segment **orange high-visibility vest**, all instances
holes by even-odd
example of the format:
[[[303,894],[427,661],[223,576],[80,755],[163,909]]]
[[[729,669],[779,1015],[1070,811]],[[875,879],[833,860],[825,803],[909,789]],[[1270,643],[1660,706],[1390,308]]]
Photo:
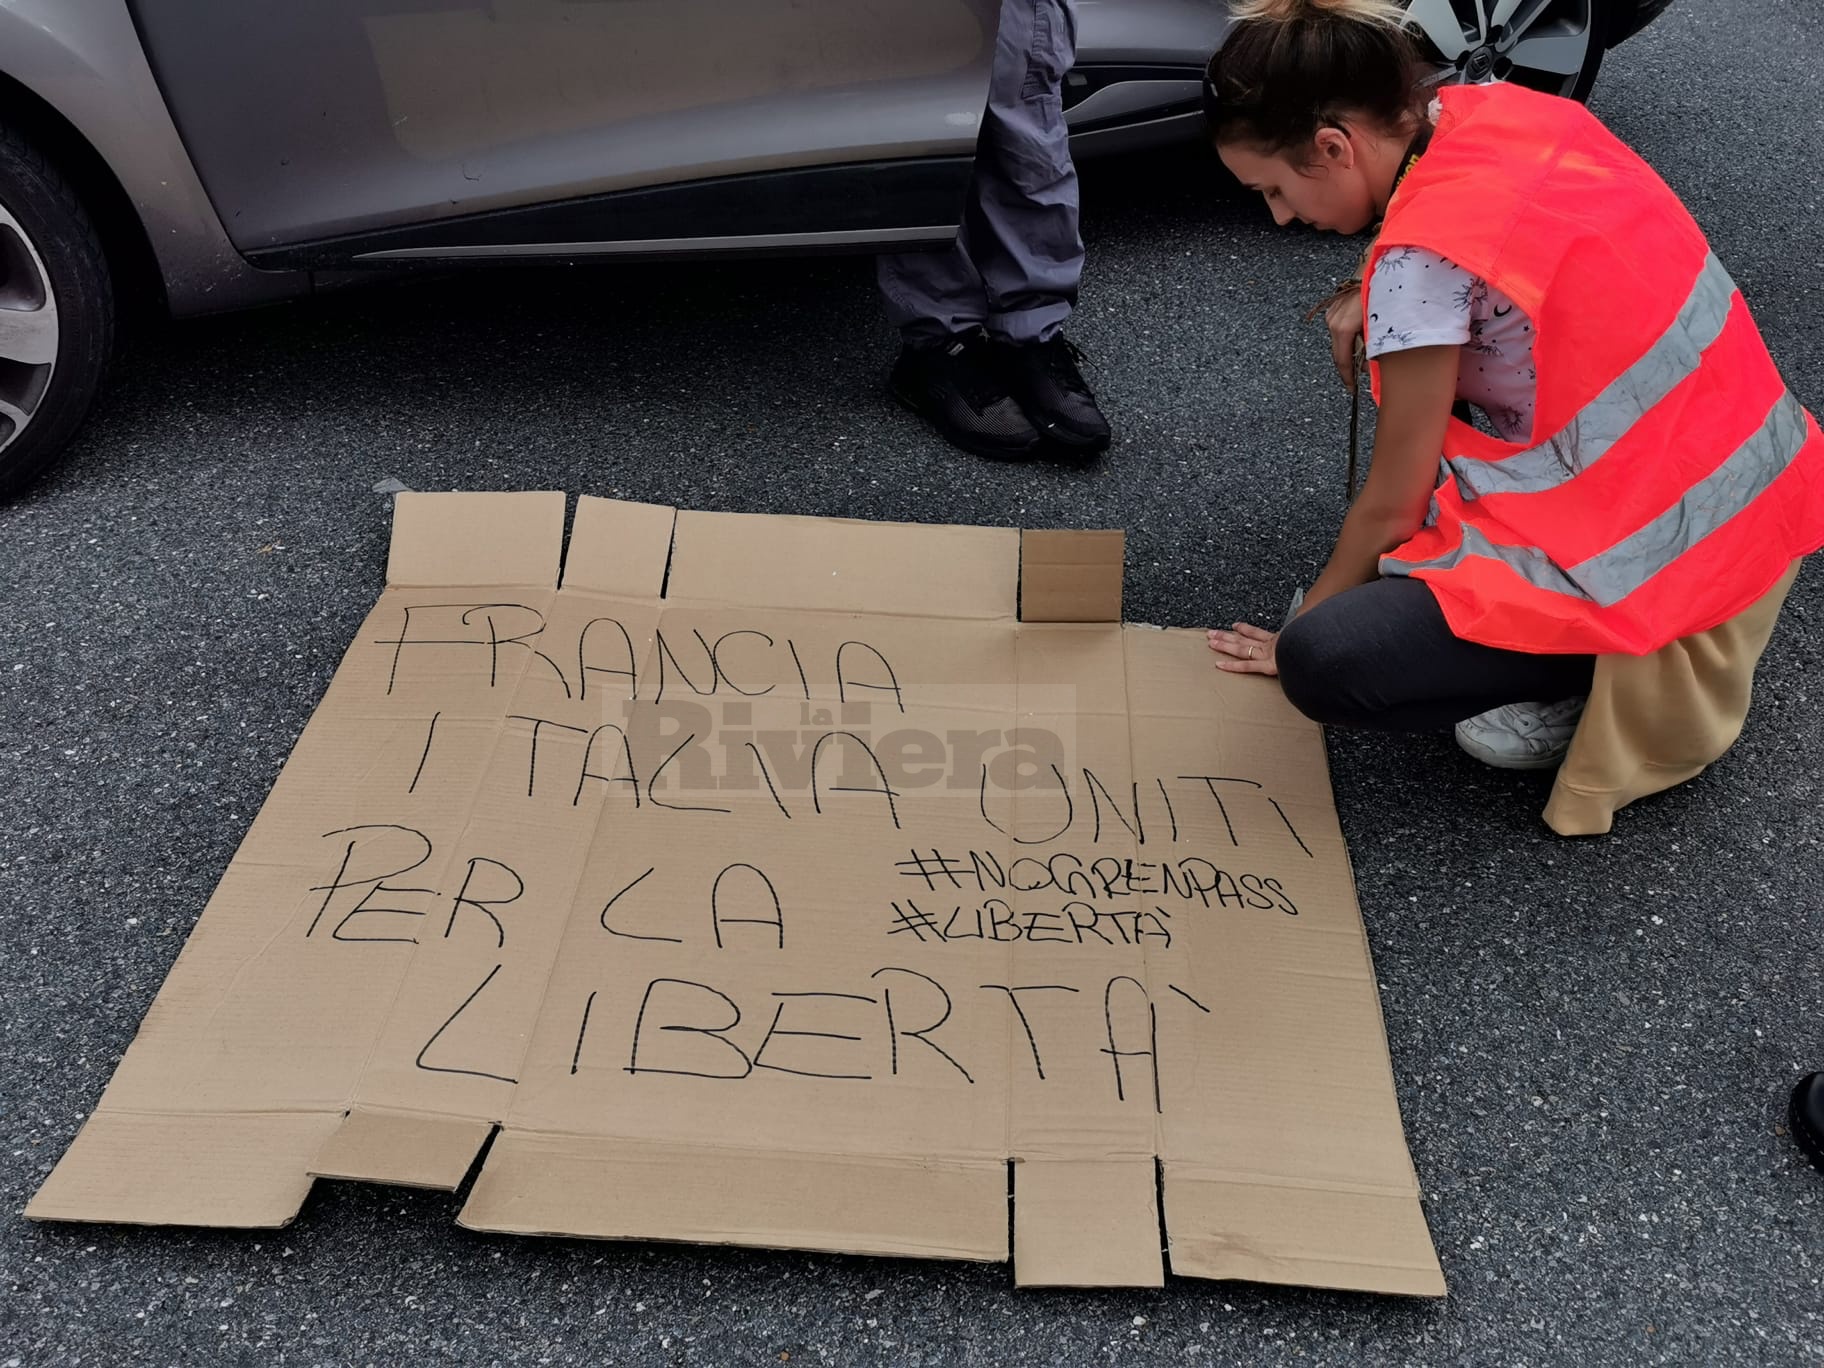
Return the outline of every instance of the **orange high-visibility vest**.
[[[1764,595],[1795,559],[1824,545],[1824,435],[1786,388],[1739,293],[1686,209],[1656,174],[1577,103],[1511,86],[1446,88],[1435,135],[1394,195],[1365,273],[1393,246],[1428,248],[1485,280],[1534,322],[1538,401],[1530,440],[1505,443],[1452,418],[1428,526],[1381,560],[1381,573],[1419,578],[1431,588],[1456,636],[1490,645],[1537,653],[1647,653],[1728,620]],[[1371,367],[1377,400],[1381,371]]]

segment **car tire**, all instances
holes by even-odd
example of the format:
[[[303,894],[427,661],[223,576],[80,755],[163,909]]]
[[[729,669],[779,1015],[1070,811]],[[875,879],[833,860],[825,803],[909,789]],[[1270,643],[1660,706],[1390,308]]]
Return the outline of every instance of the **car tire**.
[[[115,329],[115,302],[108,260],[81,199],[38,148],[17,131],[0,122],[0,498],[16,493],[59,457],[85,418],[104,380],[112,354]]]
[[[1587,99],[1595,84],[1606,48],[1633,18],[1638,0],[1549,0],[1523,4],[1511,12],[1515,22],[1491,27],[1491,16],[1504,15],[1504,8],[1473,0],[1404,0],[1422,50],[1437,67],[1439,84],[1504,80],[1581,101]]]
[[[1634,0],[1590,0],[1591,7],[1589,44],[1585,59],[1568,94],[1569,98],[1582,102],[1587,102],[1593,89],[1612,36],[1622,23],[1620,11],[1633,9]]]

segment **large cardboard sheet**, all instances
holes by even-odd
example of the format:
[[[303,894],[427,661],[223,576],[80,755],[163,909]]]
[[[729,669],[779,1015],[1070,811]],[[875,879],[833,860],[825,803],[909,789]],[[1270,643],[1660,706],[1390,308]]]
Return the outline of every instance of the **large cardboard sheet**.
[[[1400,1125],[1375,984],[1317,731],[1267,681],[1215,672],[1199,635],[1120,623],[1121,536],[698,513],[582,498],[566,545],[561,493],[399,495],[387,589],[363,626],[94,1113],[27,1209],[32,1218],[262,1227],[293,1220],[317,1176],[456,1189],[483,1156],[459,1219],[478,1230],[742,1244],[1012,1262],[1021,1284],[1149,1285],[1167,1272],[1423,1295],[1444,1291]]]

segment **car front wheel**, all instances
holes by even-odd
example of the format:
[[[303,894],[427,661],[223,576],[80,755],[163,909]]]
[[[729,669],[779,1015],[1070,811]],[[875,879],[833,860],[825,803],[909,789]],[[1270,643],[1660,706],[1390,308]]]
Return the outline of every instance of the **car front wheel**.
[[[81,200],[35,146],[12,129],[0,123],[0,497],[16,492],[56,458],[79,427],[102,383],[112,350],[115,310],[107,259]]]
[[[1440,83],[1506,81],[1578,100],[1586,99],[1592,88],[1619,8],[1632,8],[1632,0],[1409,0],[1408,12],[1438,68]]]

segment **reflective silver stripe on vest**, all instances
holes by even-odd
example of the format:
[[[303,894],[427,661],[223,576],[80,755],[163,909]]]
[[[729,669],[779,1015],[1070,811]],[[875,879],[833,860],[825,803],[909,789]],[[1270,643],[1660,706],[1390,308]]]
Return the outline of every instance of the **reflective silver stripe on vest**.
[[[1630,536],[1573,569],[1572,575],[1597,602],[1605,606],[1617,603],[1644,585],[1650,578],[1749,507],[1791,464],[1808,440],[1807,414],[1794,396],[1785,393],[1760,429],[1709,475],[1691,487],[1675,505]]]
[[[1412,562],[1383,557],[1382,574],[1407,575],[1420,570],[1452,568],[1471,556],[1498,560],[1534,587],[1611,607],[1633,593],[1691,548],[1745,510],[1791,465],[1808,441],[1809,430],[1805,408],[1788,392],[1775,404],[1764,424],[1712,473],[1691,487],[1671,508],[1613,546],[1566,570],[1533,547],[1495,545],[1474,525],[1464,524],[1460,545],[1440,557]]]
[[[1640,359],[1590,402],[1556,437],[1499,461],[1447,456],[1445,462],[1464,498],[1472,500],[1496,494],[1537,493],[1556,488],[1600,459],[1638,422],[1701,366],[1702,354],[1717,340],[1729,316],[1736,291],[1736,285],[1713,253],[1708,255],[1688,298],[1669,328]]]

